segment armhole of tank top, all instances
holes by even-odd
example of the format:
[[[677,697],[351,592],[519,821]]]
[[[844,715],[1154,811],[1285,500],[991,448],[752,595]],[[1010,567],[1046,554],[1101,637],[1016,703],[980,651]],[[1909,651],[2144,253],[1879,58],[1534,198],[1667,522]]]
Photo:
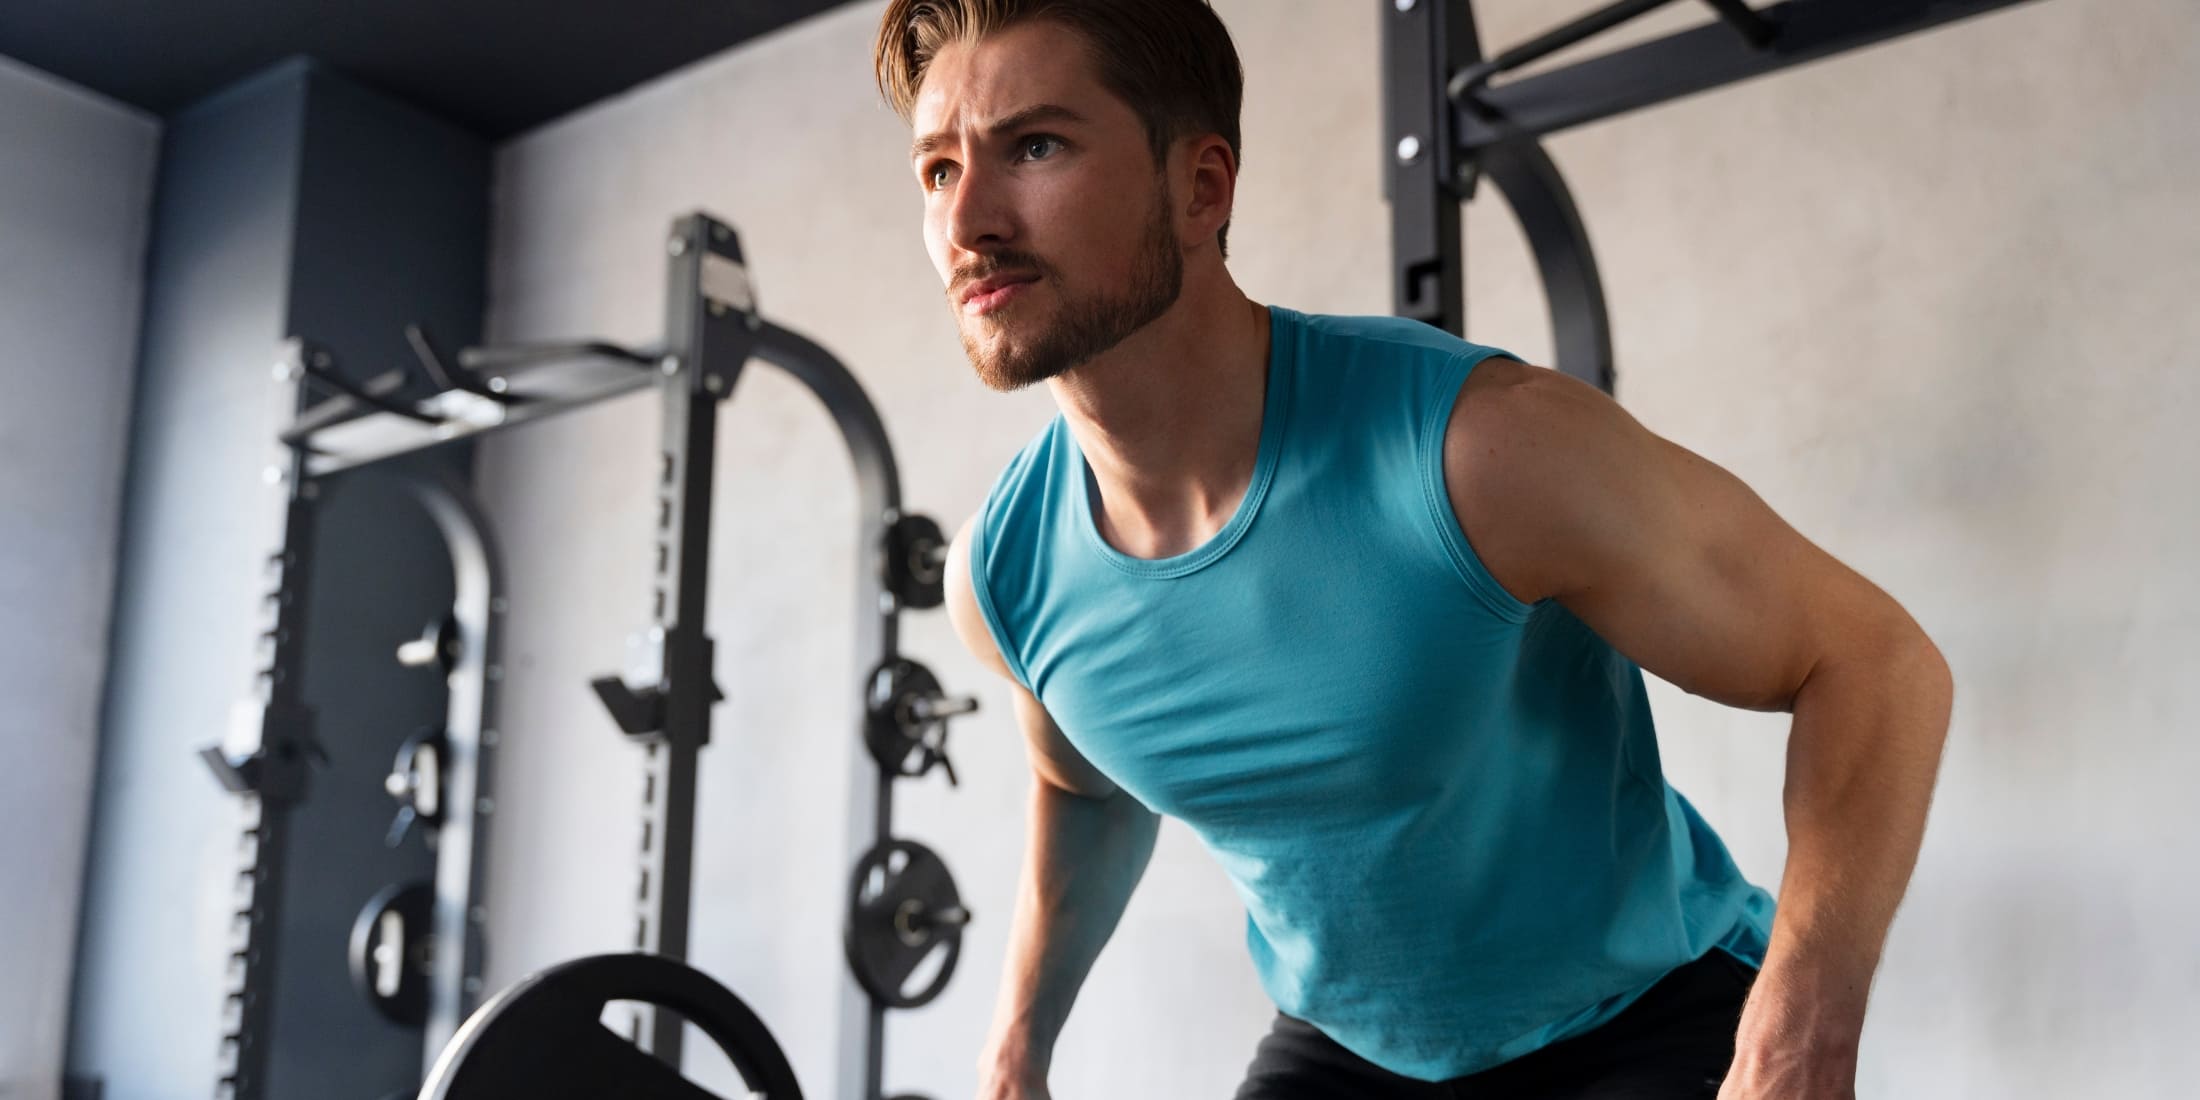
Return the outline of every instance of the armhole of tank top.
[[[989,523],[995,497],[990,493],[972,529],[972,544],[970,548],[971,582],[981,614],[1003,660],[1016,682],[1026,690],[1035,694],[1012,637],[992,598],[985,565],[990,541]]]
[[[1460,578],[1494,615],[1507,623],[1524,623],[1533,613],[1535,605],[1522,602],[1501,586],[1485,567],[1456,516],[1448,495],[1444,467],[1444,445],[1450,418],[1460,392],[1475,366],[1490,358],[1514,358],[1498,349],[1480,348],[1459,355],[1444,366],[1424,416],[1419,442],[1423,486],[1431,520]]]

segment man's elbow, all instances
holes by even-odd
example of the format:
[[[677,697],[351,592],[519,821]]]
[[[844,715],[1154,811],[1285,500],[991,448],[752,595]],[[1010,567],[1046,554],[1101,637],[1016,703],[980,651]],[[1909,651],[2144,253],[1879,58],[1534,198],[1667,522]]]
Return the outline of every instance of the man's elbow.
[[[1952,706],[1954,690],[1953,673],[1943,653],[1919,625],[1903,613],[1873,627],[1849,632],[1847,643],[1823,650],[1787,701],[1790,712],[1805,705],[1814,692],[1824,690],[1849,692],[1862,688],[1884,699],[1900,698],[1909,706],[1933,715],[1933,726],[1944,731]]]
[[[1922,628],[1905,613],[1897,621],[1884,627],[1874,647],[1876,662],[1890,690],[1898,690],[1938,715],[1942,728],[1952,707],[1954,687],[1952,671],[1943,653]]]

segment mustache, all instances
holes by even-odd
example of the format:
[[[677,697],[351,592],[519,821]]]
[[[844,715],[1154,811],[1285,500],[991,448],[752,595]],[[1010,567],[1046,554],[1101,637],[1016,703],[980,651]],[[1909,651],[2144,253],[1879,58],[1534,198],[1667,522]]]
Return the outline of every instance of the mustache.
[[[1014,251],[1002,251],[994,253],[954,270],[948,293],[951,298],[958,298],[965,287],[974,282],[1004,274],[1043,277],[1051,273],[1049,268],[1036,254]]]

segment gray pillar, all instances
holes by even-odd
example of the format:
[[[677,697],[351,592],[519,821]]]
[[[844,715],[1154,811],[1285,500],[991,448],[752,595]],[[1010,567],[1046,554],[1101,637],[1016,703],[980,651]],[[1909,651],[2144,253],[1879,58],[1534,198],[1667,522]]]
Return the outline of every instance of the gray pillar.
[[[212,1095],[239,832],[238,807],[193,756],[225,735],[237,703],[251,694],[255,633],[279,501],[262,478],[276,431],[289,415],[270,373],[280,341],[301,336],[334,351],[345,374],[361,379],[404,363],[403,323],[423,320],[452,345],[476,339],[482,311],[489,149],[479,138],[297,59],[228,89],[170,119],[164,137],[146,284],[146,313],[130,444],[114,632],[72,1020],[70,1072],[104,1078],[109,1100]],[[382,1021],[351,992],[343,954],[353,914],[384,883],[431,876],[433,859],[417,835],[395,851],[381,843],[394,806],[380,788],[398,741],[443,715],[441,678],[398,668],[390,652],[449,604],[449,564],[430,520],[390,476],[369,471],[333,479],[320,503],[303,686],[328,758],[295,811],[283,867],[266,1096],[378,1096],[418,1084],[419,1037]],[[463,472],[470,456],[452,451],[419,460]]]

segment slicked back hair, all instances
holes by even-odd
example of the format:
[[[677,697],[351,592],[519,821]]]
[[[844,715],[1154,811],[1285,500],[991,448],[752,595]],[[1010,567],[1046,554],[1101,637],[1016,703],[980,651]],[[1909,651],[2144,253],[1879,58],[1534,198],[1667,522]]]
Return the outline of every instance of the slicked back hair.
[[[901,118],[909,120],[931,60],[950,44],[968,44],[1026,21],[1045,19],[1077,32],[1085,41],[1100,80],[1140,117],[1158,167],[1175,141],[1193,134],[1218,133],[1239,160],[1243,76],[1239,59],[1227,30],[1205,0],[891,0],[882,19],[873,59],[881,93]],[[1218,249],[1226,256],[1227,222],[1218,234]]]

